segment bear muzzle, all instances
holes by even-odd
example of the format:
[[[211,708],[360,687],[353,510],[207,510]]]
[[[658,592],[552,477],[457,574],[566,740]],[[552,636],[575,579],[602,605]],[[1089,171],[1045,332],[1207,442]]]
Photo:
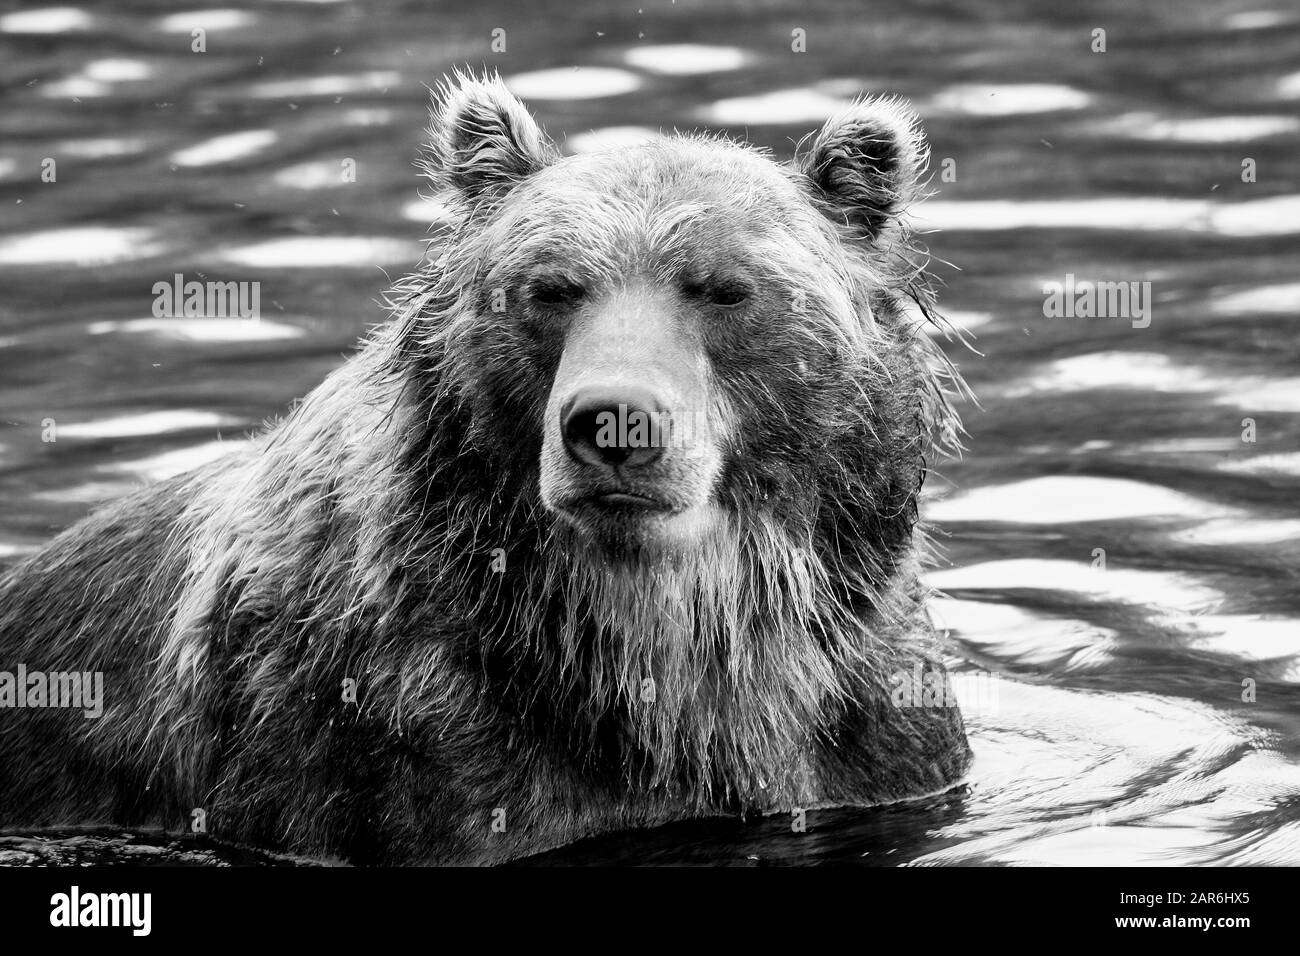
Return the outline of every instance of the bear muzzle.
[[[640,469],[653,464],[662,457],[665,446],[671,439],[672,418],[662,398],[649,388],[617,383],[590,385],[577,390],[563,404],[560,410],[560,429],[566,451],[579,464],[626,470]]]

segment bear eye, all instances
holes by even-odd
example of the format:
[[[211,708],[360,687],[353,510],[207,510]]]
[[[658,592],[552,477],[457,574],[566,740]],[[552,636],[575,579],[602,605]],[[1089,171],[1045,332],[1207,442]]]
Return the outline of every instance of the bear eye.
[[[746,280],[734,277],[719,277],[697,282],[687,283],[686,290],[689,294],[704,300],[711,305],[725,309],[738,307],[747,302],[752,294],[752,288]]]
[[[566,276],[560,275],[549,275],[535,278],[530,283],[528,292],[533,301],[546,306],[559,306],[571,304],[583,298],[585,291],[582,285]]]
[[[715,305],[723,307],[735,307],[741,305],[750,298],[750,290],[747,284],[737,281],[730,281],[712,288],[709,293],[710,301]]]

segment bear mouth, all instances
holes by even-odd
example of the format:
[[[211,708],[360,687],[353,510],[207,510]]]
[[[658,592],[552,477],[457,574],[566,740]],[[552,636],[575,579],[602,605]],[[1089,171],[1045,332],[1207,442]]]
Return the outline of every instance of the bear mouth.
[[[597,490],[565,503],[560,509],[571,514],[592,512],[613,516],[625,515],[631,517],[651,513],[669,513],[676,510],[671,504],[659,498],[647,494],[614,488]]]
[[[646,535],[655,536],[653,529],[674,516],[680,509],[661,498],[646,493],[619,488],[602,488],[573,497],[562,503],[557,503],[556,510],[562,519],[585,535],[607,543],[621,542],[625,544]]]
[[[614,562],[695,550],[704,523],[691,517],[700,510],[684,504],[676,504],[655,495],[619,489],[605,489],[575,497],[555,508],[558,517],[589,546],[594,546],[604,562]]]
[[[642,494],[623,491],[606,491],[587,497],[582,503],[592,504],[608,510],[620,510],[635,511],[639,510],[658,511],[668,511],[672,508],[666,503],[658,499]]]

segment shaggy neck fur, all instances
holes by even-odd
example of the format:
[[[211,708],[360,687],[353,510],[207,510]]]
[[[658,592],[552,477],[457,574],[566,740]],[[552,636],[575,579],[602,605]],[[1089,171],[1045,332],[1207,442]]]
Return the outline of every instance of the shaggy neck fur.
[[[582,714],[587,734],[612,716],[624,725],[627,769],[632,782],[648,787],[682,785],[714,799],[797,789],[797,779],[807,771],[800,762],[827,708],[846,692],[839,681],[849,670],[834,660],[851,652],[846,646],[818,641],[819,610],[826,602],[823,570],[810,551],[794,546],[779,529],[765,525],[741,526],[724,518],[693,551],[637,553],[612,562],[569,529],[558,526],[547,539],[542,563],[526,585],[541,606],[558,607],[557,627],[542,619],[523,622],[530,652],[546,666],[545,686],[572,697]]]

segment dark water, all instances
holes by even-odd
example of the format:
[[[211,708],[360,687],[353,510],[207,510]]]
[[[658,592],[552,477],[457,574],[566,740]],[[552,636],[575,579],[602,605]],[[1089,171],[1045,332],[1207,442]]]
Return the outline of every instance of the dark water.
[[[222,453],[337,367],[364,327],[384,319],[378,296],[416,261],[431,215],[412,164],[426,117],[426,85],[457,64],[498,67],[570,150],[591,149],[656,128],[725,127],[780,152],[858,90],[899,92],[921,108],[936,156],[957,174],[916,214],[928,227],[947,312],[975,335],[976,352],[950,347],[981,403],[966,408],[970,453],[946,465],[929,513],[946,528],[935,614],[949,629],[977,760],[967,787],[937,799],[867,811],[810,813],[808,833],[792,833],[788,821],[694,823],[589,842],[544,857],[545,861],[967,863],[1300,863],[1300,504],[1300,10],[1282,0],[1132,3],[641,3],[301,3],[288,0],[187,13],[179,3],[114,3],[0,14],[0,563],[33,548],[104,500]],[[156,849],[174,862],[248,862],[237,853],[106,833],[0,844],[0,861],[140,859]],[[155,318],[153,285],[173,277],[261,282],[261,321]],[[1044,317],[1044,283],[1079,279],[1152,283],[1146,320]],[[792,29],[806,30],[807,53],[791,53]],[[489,51],[496,27],[505,28],[506,53]],[[206,29],[206,53],[192,52],[194,27]],[[1106,53],[1092,52],[1094,28],[1106,30]],[[44,159],[55,159],[56,182],[40,181]],[[50,418],[58,441],[40,440]]]

